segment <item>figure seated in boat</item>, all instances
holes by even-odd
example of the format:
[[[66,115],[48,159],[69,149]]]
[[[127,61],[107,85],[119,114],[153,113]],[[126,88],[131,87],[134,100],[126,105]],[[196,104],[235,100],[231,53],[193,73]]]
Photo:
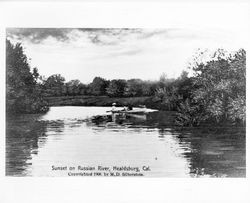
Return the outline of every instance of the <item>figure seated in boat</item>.
[[[131,106],[130,104],[127,108],[128,112],[129,111],[133,110],[132,104]]]
[[[121,111],[125,112],[133,110],[133,108],[130,104],[128,107],[126,106],[125,105]]]
[[[112,111],[116,111],[116,103],[113,103],[112,106]]]

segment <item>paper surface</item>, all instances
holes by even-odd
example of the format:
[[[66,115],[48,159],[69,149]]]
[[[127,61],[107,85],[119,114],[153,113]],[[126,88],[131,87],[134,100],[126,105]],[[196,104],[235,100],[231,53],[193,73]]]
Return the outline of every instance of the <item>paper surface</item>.
[[[34,155],[32,164],[28,171],[33,171],[34,177],[12,177],[6,176],[5,111],[5,100],[2,100],[1,162],[1,190],[4,195],[0,197],[5,202],[53,202],[85,201],[90,202],[133,202],[137,201],[150,202],[154,201],[159,202],[192,202],[249,202],[249,196],[247,190],[249,182],[246,169],[246,178],[207,178],[203,179],[189,178],[183,178],[188,173],[184,172],[188,163],[184,162],[181,157],[173,156],[164,163],[165,154],[171,154],[172,150],[165,150],[175,147],[180,150],[172,139],[165,138],[167,148],[162,148],[163,144],[150,138],[151,134],[141,140],[131,137],[138,145],[130,145],[126,138],[120,141],[127,144],[126,146],[134,146],[138,149],[142,149],[142,144],[149,146],[158,146],[156,156],[151,155],[153,150],[146,150],[141,154],[137,152],[138,160],[132,158],[134,147],[126,148],[122,151],[123,144],[114,142],[113,131],[108,131],[106,139],[99,137],[92,131],[95,139],[103,140],[102,144],[97,145],[95,149],[91,148],[87,150],[81,149],[81,142],[93,144],[93,137],[89,138],[79,139],[78,145],[69,137],[65,138],[64,142],[51,142],[61,137],[53,137],[39,149],[40,156]],[[183,55],[193,48],[207,47],[214,48],[223,47],[234,50],[240,47],[245,49],[248,54],[249,47],[249,3],[227,3],[223,1],[219,3],[198,3],[194,2],[186,3],[182,2],[174,3],[102,3],[27,3],[1,3],[1,44],[3,45],[1,50],[2,66],[5,67],[5,41],[6,31],[10,28],[91,28],[131,28],[138,28],[148,35],[156,30],[161,33],[165,33],[171,39],[166,42],[175,52],[166,62],[164,57],[159,57],[160,53],[154,57],[163,63],[171,63],[178,76],[182,70],[177,68],[182,65],[181,60],[186,57]],[[68,176],[69,167],[73,166],[81,170],[82,164],[78,159],[73,159],[79,154],[86,158],[93,154],[93,150],[97,158],[88,160],[86,166],[95,167],[115,167],[119,166],[144,168],[143,173],[154,178],[130,177],[115,178],[109,177],[69,177],[53,178],[45,176]],[[142,48],[146,50],[151,48],[150,53],[157,53],[168,49],[157,38],[150,42],[152,47],[142,41],[138,44],[131,34],[130,42],[135,44],[122,44],[122,49],[112,51],[108,47],[104,53],[96,52],[101,50],[94,49],[86,58],[105,57],[109,54],[115,54],[119,51],[120,59],[111,61],[109,65],[113,63],[122,64],[124,55],[134,54]],[[63,120],[67,122],[63,130],[67,129],[72,123],[71,113],[75,119],[72,109],[61,110],[54,108],[52,112],[58,113],[46,115],[45,120]],[[110,144],[109,150],[119,151],[116,146],[121,147],[121,154],[117,154],[116,161],[126,157],[127,163],[110,164],[110,160],[103,152],[97,150],[105,148],[105,144]],[[129,79],[133,76],[133,68],[128,71],[104,71],[100,69],[98,73],[109,79],[114,79],[120,74],[122,78]],[[150,63],[154,63],[149,60],[149,66],[144,70],[145,74],[138,73],[139,68],[134,71],[134,76],[152,80],[157,79],[157,74],[153,75],[153,71],[161,73],[163,69],[150,69]],[[46,66],[46,62],[42,62],[38,47],[33,45],[33,49],[27,46],[27,51],[36,58],[32,59],[32,67]],[[79,69],[72,68],[72,71],[63,71],[67,80],[76,79]],[[5,98],[5,69],[2,68],[1,81],[1,97]],[[82,49],[79,45],[79,52],[72,52],[68,46],[69,64],[75,60]],[[53,151],[54,147],[78,149],[69,151],[64,155],[58,151]],[[177,166],[178,170],[174,167],[174,173],[164,173],[170,164]],[[66,174],[63,169],[51,175],[53,167],[67,167]],[[58,53],[51,51],[64,65],[67,61]],[[44,68],[43,73],[48,76],[56,71]],[[84,76],[80,79],[91,83],[93,77]],[[47,38],[47,42],[43,42],[47,48],[55,42]],[[179,58],[177,54],[182,43],[184,44],[183,52]],[[63,162],[55,162],[59,156],[67,157]],[[92,66],[100,66],[106,60],[101,60]],[[216,152],[207,150],[208,158]],[[130,58],[125,58],[126,63],[131,66]],[[153,170],[152,174],[147,171],[147,166]],[[88,72],[96,73],[91,67]],[[136,65],[140,66],[140,61],[135,61]],[[146,54],[141,57],[146,58],[150,56]],[[86,127],[84,133],[90,133]],[[77,110],[80,119],[82,114]],[[108,111],[111,107],[100,111]],[[246,155],[249,149],[246,145]],[[81,66],[88,65],[87,61]],[[68,67],[62,66],[62,70]],[[65,46],[62,41],[61,47]],[[63,144],[58,147],[57,143]],[[159,148],[163,150],[158,153]],[[248,166],[248,156],[246,158]],[[158,157],[158,162],[154,159]],[[42,163],[47,162],[47,166]],[[170,59],[176,57],[176,60]],[[66,112],[64,116],[62,112]]]

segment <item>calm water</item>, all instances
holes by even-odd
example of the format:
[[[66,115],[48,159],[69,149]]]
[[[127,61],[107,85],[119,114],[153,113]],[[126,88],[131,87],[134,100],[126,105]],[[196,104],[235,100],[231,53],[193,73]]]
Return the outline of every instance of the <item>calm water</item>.
[[[110,116],[106,119],[102,119],[103,117],[92,119],[95,115],[105,115],[110,108],[106,107],[51,107],[50,111],[44,115],[24,115],[7,119],[6,152],[6,175],[15,176],[68,176],[69,167],[94,167],[103,166],[112,168],[114,166],[120,167],[124,166],[129,167],[139,167],[141,172],[144,176],[159,177],[245,177],[246,170],[245,157],[245,132],[243,128],[219,129],[177,129],[171,125],[172,116],[171,112],[151,112],[146,115],[136,117]],[[68,167],[67,171],[63,170],[52,170],[52,166]],[[145,166],[145,171],[141,171],[143,166]],[[73,173],[79,173],[76,169]]]

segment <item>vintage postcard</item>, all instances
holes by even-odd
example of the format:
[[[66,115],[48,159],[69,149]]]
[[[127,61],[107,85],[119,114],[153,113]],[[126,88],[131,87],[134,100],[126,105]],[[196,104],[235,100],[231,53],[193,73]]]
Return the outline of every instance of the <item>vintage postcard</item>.
[[[174,199],[191,201],[189,195],[200,194],[196,197],[202,202],[206,196],[211,203],[219,195],[229,194],[234,197],[233,188],[229,181],[235,181],[234,187],[241,187],[241,181],[247,181],[247,86],[247,56],[249,52],[249,23],[246,3],[232,4],[201,4],[195,3],[191,5],[183,3],[155,4],[151,3],[119,4],[109,3],[103,4],[59,3],[31,4],[3,3],[1,33],[3,68],[2,72],[3,114],[2,148],[3,152],[3,179],[8,192],[11,187],[10,181],[20,184],[31,179],[32,184],[25,183],[16,192],[21,196],[25,194],[24,188],[29,185],[30,191],[41,188],[37,180],[44,177],[51,185],[50,189],[57,188],[55,193],[67,193],[64,187],[83,186],[85,192],[100,185],[104,200],[110,202],[106,192],[108,187],[101,183],[119,181],[110,185],[109,189],[118,195],[131,183],[131,194],[149,194],[154,187],[160,189],[156,198],[154,193],[148,198],[157,202],[166,202],[165,189],[171,193],[170,200]],[[247,202],[246,190],[243,186],[235,198],[228,197],[229,201]],[[50,177],[60,177],[64,182],[57,187],[55,179]],[[133,202],[127,197],[115,202]],[[92,193],[86,192],[86,196],[102,197]],[[13,202],[10,195],[6,195],[6,202]],[[186,194],[179,197],[178,188]],[[206,195],[208,190],[212,190],[214,195]],[[133,200],[144,201],[147,196]],[[216,187],[209,187],[210,180]],[[200,178],[205,178],[206,182],[202,182]],[[76,193],[70,192],[72,198]]]
[[[6,176],[94,176],[119,177],[245,177],[246,173],[245,133],[246,89],[246,52],[244,48],[233,45],[227,33],[210,33],[204,30],[190,30],[178,28],[154,29],[126,28],[6,28]]]

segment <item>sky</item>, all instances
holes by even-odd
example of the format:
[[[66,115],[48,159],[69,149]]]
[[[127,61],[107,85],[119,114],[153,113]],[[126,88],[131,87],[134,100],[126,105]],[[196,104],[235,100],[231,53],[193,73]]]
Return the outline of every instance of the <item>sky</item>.
[[[85,28],[7,28],[7,38],[14,43],[21,42],[24,48],[25,53],[29,59],[30,64],[32,68],[37,67],[41,76],[48,77],[53,74],[61,74],[68,81],[74,79],[78,79],[83,83],[90,83],[94,77],[99,76],[108,79],[126,79],[139,78],[145,80],[157,80],[163,72],[170,78],[175,78],[179,76],[183,70],[187,70],[192,58],[198,50],[203,50],[207,49],[211,51],[222,48],[228,51],[234,51],[243,48],[239,38],[235,33],[223,30],[205,30],[181,28],[148,29],[132,28],[107,28],[103,29]]]

